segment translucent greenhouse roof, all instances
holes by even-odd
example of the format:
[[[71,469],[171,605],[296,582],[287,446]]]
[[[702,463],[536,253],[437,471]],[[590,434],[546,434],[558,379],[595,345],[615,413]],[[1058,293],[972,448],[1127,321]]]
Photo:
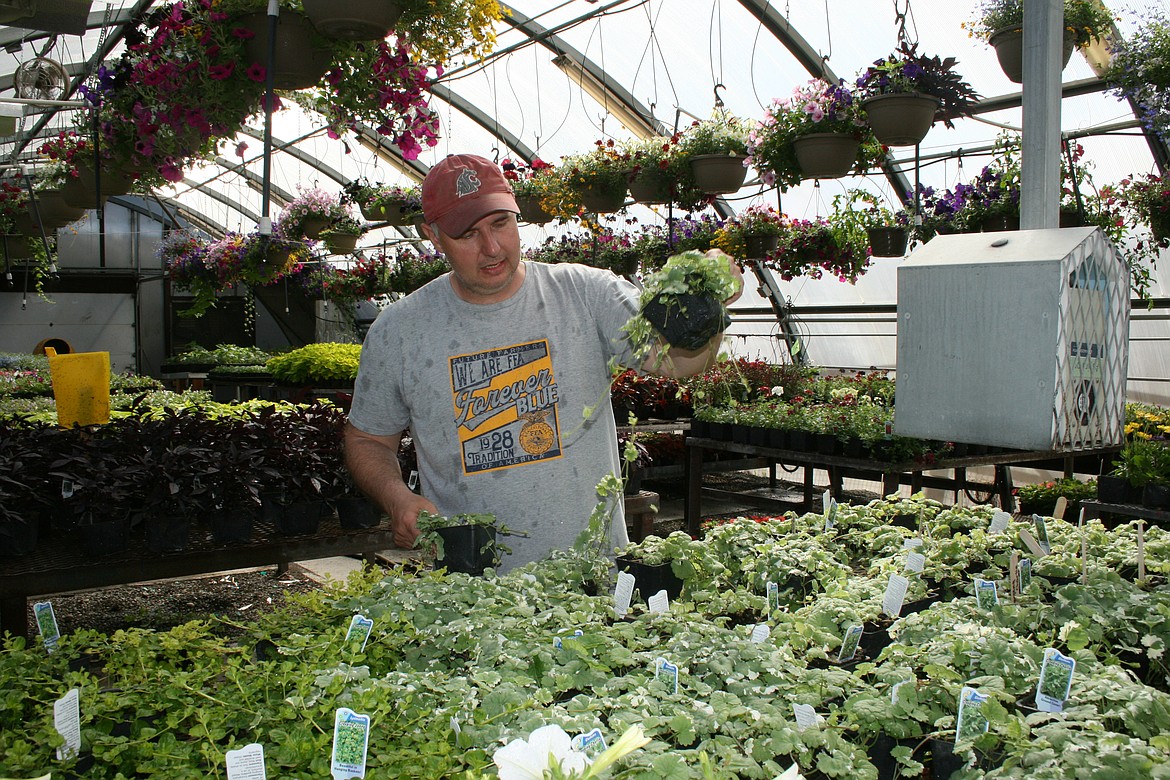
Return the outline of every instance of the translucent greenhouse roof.
[[[334,192],[355,179],[390,184],[419,181],[428,166],[449,153],[470,152],[494,158],[538,156],[555,164],[565,155],[587,151],[597,140],[624,139],[685,127],[695,118],[709,118],[718,101],[739,118],[759,119],[773,98],[785,98],[816,69],[852,81],[870,62],[893,51],[899,42],[899,16],[905,19],[905,34],[924,54],[957,57],[959,70],[992,109],[955,121],[954,130],[937,123],[920,146],[916,170],[913,147],[894,149],[892,167],[901,171],[900,185],[881,174],[804,183],[781,194],[751,177],[739,193],[725,197],[719,207],[725,215],[758,203],[776,206],[795,219],[828,214],[833,198],[849,188],[865,187],[895,205],[899,188],[916,180],[940,190],[968,180],[983,167],[998,133],[1021,126],[1020,88],[1004,75],[991,48],[969,35],[961,23],[974,18],[978,3],[838,0],[817,3],[756,0],[515,0],[498,26],[494,52],[480,62],[451,62],[432,93],[442,124],[441,142],[410,164],[387,145],[378,150],[367,140],[328,138],[321,116],[289,106],[274,116],[273,212],[300,187],[317,186]],[[846,367],[893,367],[896,260],[877,259],[855,286],[828,279],[779,282],[782,297],[803,311],[795,325],[814,363]],[[1107,93],[1084,58],[1076,54],[1063,72],[1062,131],[1082,143],[1090,173],[1097,184],[1116,182],[1126,175],[1157,171],[1155,157],[1128,104]],[[156,193],[186,220],[208,231],[253,230],[261,210],[261,119],[257,117],[249,134],[224,144],[216,162],[187,170],[183,181]],[[119,25],[161,1],[40,0],[40,5],[89,8],[85,34],[52,34],[14,27],[0,28],[0,98],[13,95],[11,74],[20,63],[41,55],[60,61],[73,78],[84,78],[122,50]],[[748,290],[733,327],[745,354],[786,360],[770,303]],[[43,136],[82,122],[77,110],[29,108],[19,122],[16,136],[0,139],[0,163],[30,164],[30,129]],[[1166,11],[1165,2],[1108,2],[1123,36],[1143,13]],[[1135,376],[1170,377],[1164,351],[1135,347]],[[670,215],[665,207],[632,206],[612,224],[665,222]],[[395,228],[367,231],[360,245],[369,248],[414,237]],[[522,228],[526,243],[581,228],[551,225]],[[571,76],[574,64],[600,77],[609,90],[597,90]],[[1135,324],[1137,330],[1165,335],[1164,321]],[[1167,296],[1164,262],[1152,294]]]

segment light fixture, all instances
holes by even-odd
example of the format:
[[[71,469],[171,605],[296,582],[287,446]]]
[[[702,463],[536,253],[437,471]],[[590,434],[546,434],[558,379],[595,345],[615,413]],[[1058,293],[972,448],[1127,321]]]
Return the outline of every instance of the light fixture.
[[[607,83],[603,73],[600,77],[582,63],[566,54],[561,54],[553,59],[553,64],[565,73],[567,77],[598,103],[626,129],[640,139],[648,139],[662,134],[655,125],[653,120],[635,109],[616,92],[618,88]]]

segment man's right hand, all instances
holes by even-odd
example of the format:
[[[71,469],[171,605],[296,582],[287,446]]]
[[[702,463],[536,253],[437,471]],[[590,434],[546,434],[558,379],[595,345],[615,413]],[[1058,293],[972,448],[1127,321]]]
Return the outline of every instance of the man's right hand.
[[[438,515],[438,510],[430,500],[407,490],[395,496],[395,501],[390,511],[394,542],[401,549],[412,549],[419,534],[417,522],[419,512],[424,510]]]

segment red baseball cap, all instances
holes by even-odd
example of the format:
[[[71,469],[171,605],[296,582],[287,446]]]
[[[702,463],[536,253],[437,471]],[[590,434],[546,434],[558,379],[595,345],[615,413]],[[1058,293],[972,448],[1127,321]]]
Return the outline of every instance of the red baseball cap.
[[[452,155],[442,160],[431,168],[422,184],[422,203],[426,224],[437,223],[443,232],[452,237],[460,236],[486,215],[500,211],[520,212],[511,188],[498,165],[484,158],[473,155]]]

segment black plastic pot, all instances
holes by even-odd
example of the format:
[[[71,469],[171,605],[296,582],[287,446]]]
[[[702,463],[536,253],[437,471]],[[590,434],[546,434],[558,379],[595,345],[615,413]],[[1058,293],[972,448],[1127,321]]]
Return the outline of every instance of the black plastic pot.
[[[145,543],[148,550],[158,553],[180,552],[188,547],[190,523],[186,517],[172,516],[156,516],[148,519],[146,523],[146,534]]]
[[[1126,504],[1128,482],[1125,478],[1111,475],[1100,475],[1097,482],[1097,490],[1098,500],[1103,503],[1118,504]]]
[[[683,583],[673,572],[670,564],[648,565],[624,555],[616,559],[617,568],[621,571],[625,571],[635,576],[635,586],[641,594],[643,599],[648,599],[661,590],[666,590],[668,597],[671,601],[677,600],[681,594]]]
[[[220,544],[234,544],[248,542],[251,538],[253,526],[253,519],[250,513],[241,511],[221,510],[210,514],[209,523],[213,540]]]
[[[436,569],[445,568],[450,572],[460,572],[475,576],[482,576],[484,570],[496,564],[495,529],[483,526],[467,525],[435,529],[443,541],[444,550],[443,557],[436,559],[434,565]]]
[[[917,738],[897,739],[884,734],[879,734],[872,745],[867,748],[867,757],[877,770],[878,780],[893,780],[898,776],[898,763],[891,753],[894,748],[902,746],[914,749],[921,740]]]
[[[129,536],[129,524],[127,518],[116,519],[78,525],[74,530],[79,546],[92,556],[104,556],[123,551],[127,548]]]
[[[363,496],[348,496],[337,499],[334,503],[341,527],[348,529],[358,529],[375,527],[380,523],[382,514],[380,508]]]
[[[713,297],[686,293],[660,295],[645,305],[641,314],[663,337],[672,346],[686,350],[697,350],[703,348],[718,333],[724,330],[730,323],[730,318],[722,304]]]
[[[1148,483],[1143,489],[1142,498],[1142,506],[1161,510],[1170,509],[1170,486],[1152,483]]]
[[[321,517],[326,507],[325,501],[315,500],[294,502],[286,505],[280,505],[275,517],[275,523],[277,531],[286,535],[302,535],[316,533],[318,529]]]

